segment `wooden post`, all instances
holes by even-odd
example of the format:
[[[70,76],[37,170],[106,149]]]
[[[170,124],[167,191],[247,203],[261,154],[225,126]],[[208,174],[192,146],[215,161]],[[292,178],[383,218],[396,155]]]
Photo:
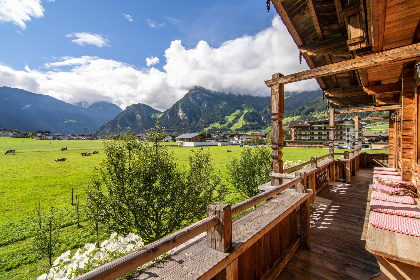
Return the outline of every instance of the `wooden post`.
[[[300,206],[300,215],[301,241],[301,245],[302,249],[306,250],[310,250],[310,204],[309,199],[306,199]]]
[[[282,149],[283,147],[283,130],[282,123],[284,111],[284,84],[274,84],[271,88],[271,107],[272,121],[273,121],[271,138],[272,146],[273,150],[271,155],[272,159],[271,169],[271,173],[283,173]],[[271,178],[271,185],[282,185],[282,178]],[[282,74],[278,73],[277,74],[273,74],[272,79],[277,78],[283,76]]]
[[[226,204],[218,203],[214,203],[207,206],[207,217],[215,215],[219,218],[219,222],[216,226],[212,228],[207,231],[207,242],[208,246],[212,248],[222,252],[226,252],[230,250],[232,246],[232,219],[231,206]]]
[[[311,168],[317,168],[317,157],[311,157]]]
[[[359,120],[360,120],[359,116],[357,116],[354,118],[355,126],[355,145],[356,153],[355,166],[355,170],[358,171],[359,171],[360,165],[360,156],[359,156],[361,148],[360,149],[359,142]]]
[[[295,171],[295,177],[297,178],[301,177],[303,179],[303,183],[297,183],[295,186],[295,191],[301,193],[302,193],[306,192],[307,186],[307,174],[305,172],[301,172],[297,171],[296,173]]]
[[[350,152],[346,151],[344,153],[344,159],[348,159],[347,160],[345,163],[345,172],[344,170],[345,176],[344,174],[346,183],[350,183],[351,179],[351,162],[350,158],[349,153]]]
[[[334,138],[335,120],[335,110],[334,108],[330,108],[329,111],[329,159],[334,159]]]

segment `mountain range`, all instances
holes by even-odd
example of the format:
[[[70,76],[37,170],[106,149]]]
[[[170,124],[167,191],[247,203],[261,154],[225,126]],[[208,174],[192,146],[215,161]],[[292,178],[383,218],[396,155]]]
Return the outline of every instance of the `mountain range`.
[[[41,130],[65,134],[75,133],[79,134],[86,133],[94,133],[102,124],[111,120],[122,111],[121,108],[114,104],[106,102],[98,102],[85,107],[76,105],[69,104],[49,96],[33,93],[20,89],[5,87],[0,87],[0,128],[15,129],[28,132]]]
[[[153,126],[158,117],[160,120],[160,124],[164,127],[168,133],[181,133],[205,131],[212,133],[220,131],[239,131],[262,130],[271,125],[271,115],[270,111],[271,97],[258,97],[246,95],[237,95],[228,93],[212,91],[198,86],[188,91],[185,96],[164,112],[160,112],[144,104],[137,104],[129,106],[114,119],[100,127],[96,134],[114,134],[125,132],[129,127],[134,134],[143,133],[149,128]],[[307,103],[312,101],[321,96],[322,91],[309,91],[307,92],[291,92],[285,93],[285,111],[292,111]]]
[[[159,118],[161,125],[165,127],[168,133],[180,133],[205,131],[212,133],[219,131],[238,131],[263,130],[271,125],[270,97],[259,97],[212,91],[198,86],[188,91],[185,96],[164,112],[159,111],[145,104],[134,104],[128,107],[123,111],[115,104],[104,102],[99,102],[86,106],[68,104],[49,96],[31,93],[23,90],[5,87],[0,87],[0,128],[11,128],[26,131],[48,130],[54,133],[60,133],[64,134],[75,133],[117,134],[126,132],[129,127],[134,134],[145,132],[152,127]],[[317,109],[325,108],[325,104],[320,103],[322,91],[295,92],[285,92],[285,116],[291,112],[293,116],[299,111],[308,111],[313,114],[312,106]],[[308,104],[315,103],[307,108]]]

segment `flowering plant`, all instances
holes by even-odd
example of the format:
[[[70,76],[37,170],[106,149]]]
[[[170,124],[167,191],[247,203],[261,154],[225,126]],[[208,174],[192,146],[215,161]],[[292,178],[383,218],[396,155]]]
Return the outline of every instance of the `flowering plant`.
[[[142,239],[138,235],[131,233],[126,236],[127,237],[118,236],[117,233],[113,233],[108,240],[103,241],[98,248],[95,244],[87,243],[83,248],[76,251],[72,257],[70,251],[67,251],[57,258],[53,263],[53,265],[48,274],[44,274],[38,277],[37,280],[61,279],[63,280],[72,279],[87,272],[136,250],[144,246]]]

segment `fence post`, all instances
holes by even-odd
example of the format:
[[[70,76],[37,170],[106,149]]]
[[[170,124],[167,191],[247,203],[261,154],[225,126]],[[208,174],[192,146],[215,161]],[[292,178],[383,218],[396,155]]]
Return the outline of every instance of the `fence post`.
[[[303,179],[303,183],[297,183],[295,186],[295,191],[301,193],[302,193],[306,192],[307,186],[307,174],[304,172],[297,171],[296,173],[295,171],[295,178],[299,178],[299,177]]]
[[[311,157],[311,168],[317,168],[317,157]]]
[[[207,245],[214,249],[222,252],[226,252],[230,250],[232,246],[232,217],[231,206],[226,204],[218,203],[214,203],[207,206],[207,216],[218,216],[219,222],[216,226],[212,228],[207,231]]]

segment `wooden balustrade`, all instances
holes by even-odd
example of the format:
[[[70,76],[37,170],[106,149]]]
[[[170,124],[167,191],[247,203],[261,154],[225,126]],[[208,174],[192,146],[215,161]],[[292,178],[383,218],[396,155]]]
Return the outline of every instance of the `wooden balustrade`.
[[[236,279],[241,279],[245,277],[257,279],[264,277],[276,277],[300,245],[304,249],[310,249],[310,242],[309,201],[321,189],[329,183],[335,181],[346,169],[345,176],[350,176],[358,167],[359,150],[345,153],[343,158],[334,160],[334,155],[327,154],[321,157],[312,157],[310,161],[288,168],[292,170],[301,169],[293,174],[272,173],[272,178],[286,181],[278,186],[274,186],[262,193],[233,206],[217,203],[209,205],[207,211],[208,217],[192,225],[163,238],[119,259],[113,261],[75,279],[114,279],[122,276],[153,260],[157,257],[183,244],[185,248],[165,259],[157,265],[150,265],[146,269],[134,274],[133,279],[142,279],[147,276],[153,275],[159,278],[175,274],[177,278]],[[240,216],[232,221],[232,217],[258,205],[258,207]],[[184,243],[194,238],[198,239],[188,245]],[[198,236],[207,232],[207,237]],[[205,255],[206,262],[201,261]]]

